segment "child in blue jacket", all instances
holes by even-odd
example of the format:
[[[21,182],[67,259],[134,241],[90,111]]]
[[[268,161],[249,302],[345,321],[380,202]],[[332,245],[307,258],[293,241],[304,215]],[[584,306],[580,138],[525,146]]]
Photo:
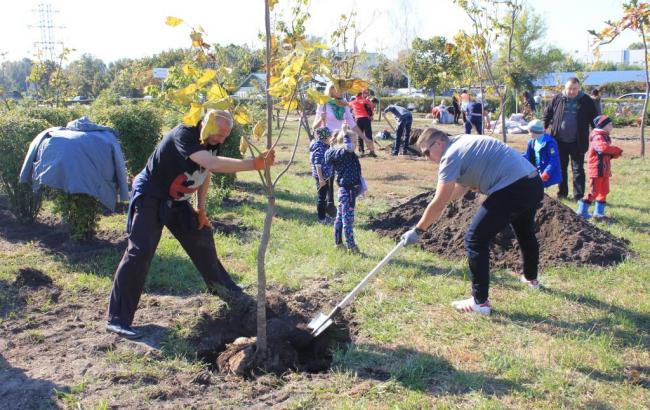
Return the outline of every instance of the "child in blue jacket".
[[[325,127],[315,129],[315,138],[310,145],[309,149],[310,153],[310,160],[312,175],[315,179],[317,192],[317,208],[318,222],[324,224],[331,224],[331,220],[327,215],[328,202],[333,202],[333,185],[330,183],[332,175],[332,169],[331,165],[325,163],[325,152],[329,149],[330,145],[331,132],[329,128]]]
[[[359,160],[355,152],[357,141],[357,134],[344,128],[337,134],[337,145],[330,149],[325,154],[325,163],[332,166],[336,175],[336,181],[339,187],[338,193],[339,203],[334,226],[334,230],[335,246],[341,247],[344,233],[347,249],[352,253],[359,253],[359,250],[354,240],[353,229],[356,198],[359,194],[361,187],[361,168]]]
[[[557,144],[553,137],[545,133],[544,127],[542,121],[538,120],[532,120],[528,125],[530,139],[524,157],[532,163],[537,169],[543,182],[544,188],[560,183],[562,179],[558,148]]]

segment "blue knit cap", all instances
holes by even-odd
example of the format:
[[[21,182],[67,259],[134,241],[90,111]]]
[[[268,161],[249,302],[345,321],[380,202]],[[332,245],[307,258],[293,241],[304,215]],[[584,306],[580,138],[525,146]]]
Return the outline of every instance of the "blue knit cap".
[[[327,127],[320,127],[315,130],[315,134],[316,134],[319,140],[330,138],[332,134],[331,135],[331,130]]]
[[[606,125],[612,123],[612,119],[609,116],[605,115],[601,115],[596,117],[595,117],[593,121],[594,128],[600,129],[604,129]]]

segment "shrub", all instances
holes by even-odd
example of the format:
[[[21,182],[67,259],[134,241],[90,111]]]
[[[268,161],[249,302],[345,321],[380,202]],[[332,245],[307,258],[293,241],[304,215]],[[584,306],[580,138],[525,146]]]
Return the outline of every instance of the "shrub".
[[[60,126],[61,127],[65,127],[67,123],[82,116],[86,115],[87,108],[79,105],[68,107],[54,107],[32,106],[22,106],[17,108],[17,112],[27,117],[37,119],[41,119],[46,121],[48,125],[45,128]]]
[[[0,187],[8,196],[10,209],[20,223],[33,222],[37,216],[41,205],[41,195],[33,193],[30,184],[19,184],[18,180],[21,167],[30,143],[37,134],[48,128],[48,123],[41,119],[37,119],[10,112],[0,116]]]
[[[114,128],[119,134],[119,139],[124,155],[128,173],[133,176],[141,171],[145,165],[148,158],[161,138],[161,133],[163,121],[160,112],[149,103],[140,103],[116,106],[92,107],[91,118],[97,123]]]
[[[236,123],[235,123],[230,136],[225,141],[221,149],[220,155],[231,158],[243,158],[239,150],[241,137],[246,129],[250,128],[250,125],[245,128]],[[234,184],[236,178],[235,174],[229,173],[231,174],[214,173],[212,176],[212,182],[213,184],[212,189],[219,190],[227,190],[222,194],[222,198],[226,198]]]
[[[102,209],[101,205],[94,197],[84,194],[70,194],[58,190],[53,193],[54,212],[60,214],[64,222],[70,226],[70,238],[75,241],[80,241],[88,239],[95,234]]]

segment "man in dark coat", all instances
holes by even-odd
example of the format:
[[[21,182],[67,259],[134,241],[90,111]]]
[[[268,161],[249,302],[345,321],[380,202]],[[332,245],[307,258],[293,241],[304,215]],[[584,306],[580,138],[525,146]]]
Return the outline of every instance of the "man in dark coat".
[[[580,83],[577,78],[573,77],[567,81],[563,92],[554,96],[544,113],[544,126],[547,130],[550,126],[549,134],[555,138],[558,144],[563,181],[559,184],[558,198],[566,198],[568,194],[568,174],[567,169],[570,158],[573,177],[573,198],[577,201],[584,197],[585,185],[584,158],[589,146],[589,128],[592,124],[593,119],[597,116],[595,105],[591,97],[580,90]]]

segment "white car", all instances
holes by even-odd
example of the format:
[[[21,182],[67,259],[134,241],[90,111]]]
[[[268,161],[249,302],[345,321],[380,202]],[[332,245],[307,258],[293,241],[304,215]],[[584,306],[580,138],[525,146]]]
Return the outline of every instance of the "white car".
[[[618,97],[617,99],[637,99],[644,100],[647,94],[639,92],[634,92],[636,93],[629,93]]]

